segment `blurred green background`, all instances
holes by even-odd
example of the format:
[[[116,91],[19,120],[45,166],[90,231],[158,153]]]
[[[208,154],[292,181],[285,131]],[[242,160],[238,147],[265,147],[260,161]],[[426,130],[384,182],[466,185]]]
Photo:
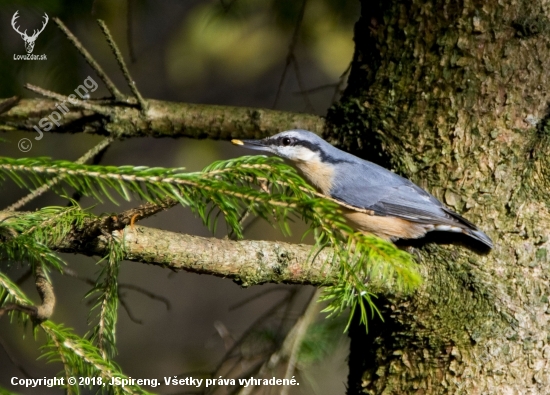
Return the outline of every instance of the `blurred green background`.
[[[63,20],[104,68],[120,90],[130,92],[95,19],[105,20],[122,51],[137,86],[144,97],[172,101],[270,108],[323,115],[338,95],[338,85],[351,60],[353,51],[353,26],[359,15],[359,2],[355,0],[310,0],[305,3],[291,0],[266,1],[252,0],[204,1],[200,0],[48,1],[1,1],[0,6],[0,99],[16,95],[26,98],[37,96],[22,87],[27,82],[68,96],[89,75],[101,85],[92,98],[106,97],[107,92],[101,81],[50,19],[56,16]],[[237,339],[260,315],[292,289],[298,292],[290,311],[296,317],[313,291],[313,287],[303,287],[267,285],[243,289],[228,280],[182,272],[178,273],[125,261],[121,267],[121,282],[145,288],[170,300],[172,308],[168,311],[162,303],[130,290],[123,291],[131,313],[143,324],[133,323],[121,305],[117,330],[119,353],[116,359],[126,374],[135,378],[158,378],[189,372],[210,371],[218,364],[225,351],[224,344],[215,327],[224,327]],[[185,167],[191,171],[199,170],[214,161],[249,154],[227,142],[141,138],[115,142],[106,153],[101,164]],[[25,377],[18,364],[32,377],[53,377],[62,367],[36,359],[44,339],[41,334],[35,342],[29,327],[24,331],[4,316],[0,321],[0,386],[24,394],[61,393],[58,389],[26,389],[9,386],[11,376]],[[42,156],[75,160],[102,138],[96,136],[47,133],[37,142],[32,133],[12,132],[1,134],[0,155],[13,157]],[[301,386],[293,389],[292,394],[341,394],[345,392],[347,341],[343,334],[329,357],[308,366],[299,377]],[[90,287],[80,280],[54,274],[53,279],[58,301],[52,320],[74,327],[80,335],[89,329],[86,324],[89,307],[83,297]],[[187,209],[177,207],[144,221],[144,225],[204,236],[213,235]],[[12,15],[19,10],[18,26],[29,32],[40,27],[44,11],[50,16],[49,23],[37,39],[33,54],[47,54],[47,60],[31,61],[14,60],[14,54],[25,54],[23,40],[11,27]],[[81,276],[95,278],[99,270],[93,258],[65,255],[71,268]],[[254,221],[244,233],[247,238],[283,240],[281,232],[260,221]],[[12,184],[4,182],[1,186],[0,203],[4,208],[26,194]],[[65,201],[49,193],[23,208],[28,210],[47,205],[65,205]],[[93,208],[96,213],[121,211],[139,203],[122,203],[118,206],[105,203]],[[239,301],[272,289],[278,289],[238,309],[229,309]],[[17,143],[23,137],[31,139],[34,148],[25,154],[18,150]],[[169,394],[191,389],[184,387],[157,387],[154,392]],[[290,242],[299,242],[305,226],[296,222]],[[266,333],[280,322],[281,317],[273,316],[263,324]],[[13,280],[25,273],[21,267],[11,267],[8,272]],[[32,281],[25,281],[23,289],[37,301]],[[81,205],[88,208],[97,202],[82,198]],[[226,236],[225,226],[218,226],[216,237]],[[295,48],[289,58],[290,44]]]

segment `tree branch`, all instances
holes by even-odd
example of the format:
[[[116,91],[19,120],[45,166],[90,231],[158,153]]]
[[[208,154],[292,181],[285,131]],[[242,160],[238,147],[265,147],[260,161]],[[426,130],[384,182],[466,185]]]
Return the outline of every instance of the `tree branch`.
[[[69,112],[64,115],[61,126],[53,129],[49,132],[62,133],[79,133],[83,132],[118,137],[182,137],[219,139],[242,138],[262,138],[287,129],[306,129],[319,134],[323,131],[325,122],[323,118],[313,115],[253,108],[195,104],[148,100],[149,108],[144,118],[139,109],[114,104],[104,100],[90,100],[85,103],[94,103],[93,107],[103,106],[110,115],[100,114],[89,109],[72,107],[66,102]],[[34,127],[42,118],[47,117],[56,109],[57,101],[48,99],[24,99],[8,111],[0,115],[0,131],[21,130],[37,133]]]
[[[267,282],[323,285],[335,284],[338,276],[338,265],[331,264],[333,253],[331,249],[325,249],[318,254],[312,253],[312,246],[300,245],[278,242],[245,240],[241,241],[200,237],[140,226],[133,226],[112,233],[123,245],[126,260],[156,265],[176,270],[184,270],[197,273],[229,278],[245,286],[267,283]],[[83,244],[80,237],[67,238],[51,248],[59,251],[104,256],[108,251],[108,240],[101,234],[88,242]]]
[[[126,260],[160,266],[176,271],[182,270],[202,274],[207,274],[230,279],[244,286],[249,286],[267,283],[277,283],[323,285],[333,285],[338,283],[339,263],[331,248],[326,248],[319,252],[309,245],[269,241],[248,240],[234,241],[226,239],[208,238],[178,233],[141,226],[129,226],[121,230],[116,230],[112,232],[114,238],[122,243]],[[86,240],[82,232],[66,238],[50,248],[62,252],[104,256],[109,252],[108,235],[104,232],[94,232],[95,236]],[[370,290],[375,293],[396,294],[383,280],[370,279]],[[84,225],[83,233],[90,225]]]

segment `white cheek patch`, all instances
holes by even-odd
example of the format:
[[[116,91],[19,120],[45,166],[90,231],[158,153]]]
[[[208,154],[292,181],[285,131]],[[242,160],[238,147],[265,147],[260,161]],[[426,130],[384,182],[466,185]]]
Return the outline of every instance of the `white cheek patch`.
[[[310,162],[312,161],[319,162],[319,155],[315,152],[303,147],[297,146],[289,146],[287,147],[279,147],[278,150],[279,155],[294,161],[299,161]]]

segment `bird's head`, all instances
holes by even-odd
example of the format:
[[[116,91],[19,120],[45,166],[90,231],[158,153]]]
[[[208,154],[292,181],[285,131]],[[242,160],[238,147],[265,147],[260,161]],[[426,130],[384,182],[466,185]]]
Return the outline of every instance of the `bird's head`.
[[[232,140],[232,144],[243,146],[250,149],[270,152],[278,156],[294,162],[308,162],[318,160],[325,156],[326,151],[332,146],[314,133],[303,130],[291,130],[282,132],[267,138],[259,140]]]

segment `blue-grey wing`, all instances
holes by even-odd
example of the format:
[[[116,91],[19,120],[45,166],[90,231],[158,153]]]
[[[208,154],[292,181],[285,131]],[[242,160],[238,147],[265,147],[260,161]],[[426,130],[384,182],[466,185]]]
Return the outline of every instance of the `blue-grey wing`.
[[[346,172],[345,177],[335,181],[331,190],[331,196],[348,204],[359,208],[373,210],[376,215],[398,217],[419,223],[456,225],[457,221],[469,227],[474,225],[444,206],[433,196],[410,181],[374,164],[367,162],[362,162],[358,167],[356,163],[352,170]]]

